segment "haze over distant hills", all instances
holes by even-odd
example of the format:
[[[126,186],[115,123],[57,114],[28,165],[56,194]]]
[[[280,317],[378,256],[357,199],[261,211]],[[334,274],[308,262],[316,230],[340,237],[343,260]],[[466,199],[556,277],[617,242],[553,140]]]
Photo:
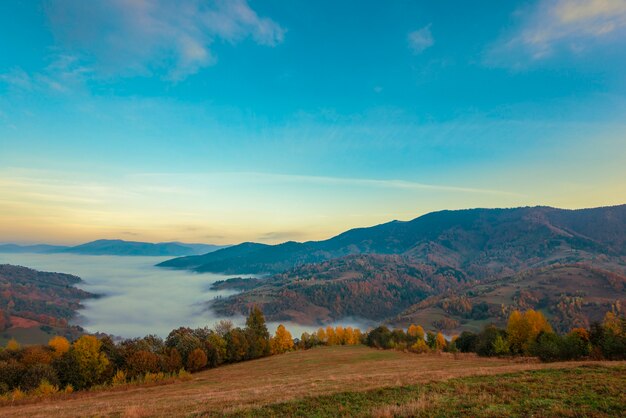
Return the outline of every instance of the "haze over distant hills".
[[[184,257],[162,262],[160,266],[236,274],[273,274],[268,279],[256,281],[245,286],[238,282],[222,283],[221,287],[241,288],[242,293],[214,301],[213,306],[219,313],[232,314],[245,313],[253,303],[260,305],[271,320],[287,320],[311,324],[332,322],[345,317],[353,317],[404,324],[412,319],[428,321],[422,325],[452,330],[471,324],[475,328],[487,321],[503,321],[510,309],[543,308],[558,328],[585,325],[612,309],[619,309],[626,301],[626,205],[582,210],[565,210],[547,207],[529,207],[510,209],[480,209],[434,212],[407,222],[395,221],[368,228],[353,229],[325,241],[269,245],[246,243],[204,255]],[[427,305],[418,304],[430,299]]]
[[[204,254],[227,247],[207,244],[191,244],[176,242],[153,243],[102,239],[75,246],[56,246],[43,244],[35,245],[24,245],[8,244],[0,245],[0,252],[9,253],[40,253],[44,254],[57,253],[70,253],[84,255],[111,255],[134,256],[179,256]]]

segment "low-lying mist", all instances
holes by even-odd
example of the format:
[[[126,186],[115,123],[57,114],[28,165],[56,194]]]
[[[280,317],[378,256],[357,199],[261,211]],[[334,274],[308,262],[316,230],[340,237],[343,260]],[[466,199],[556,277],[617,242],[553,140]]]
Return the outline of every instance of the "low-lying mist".
[[[84,280],[76,286],[102,297],[83,301],[84,309],[79,310],[79,317],[74,321],[90,332],[102,332],[126,338],[141,337],[150,334],[166,337],[170,331],[181,326],[196,327],[212,326],[221,319],[230,319],[235,325],[244,326],[244,317],[218,317],[206,305],[217,296],[227,296],[235,292],[210,290],[210,284],[218,280],[234,277],[208,273],[200,274],[184,271],[158,268],[154,265],[168,258],[161,257],[96,256],[65,254],[0,254],[0,264],[10,264],[19,265],[43,271],[51,271],[76,275]],[[299,337],[302,332],[311,332],[318,328],[291,323],[284,323],[294,337]],[[348,318],[333,325],[351,326],[364,328],[360,321]],[[273,334],[278,324],[268,323],[268,328]]]

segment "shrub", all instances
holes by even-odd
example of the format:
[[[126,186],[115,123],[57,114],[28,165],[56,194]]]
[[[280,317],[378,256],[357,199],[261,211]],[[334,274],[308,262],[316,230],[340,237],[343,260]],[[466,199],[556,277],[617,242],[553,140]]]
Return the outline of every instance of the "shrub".
[[[33,393],[36,395],[41,396],[49,396],[57,393],[59,390],[58,386],[52,384],[45,379],[43,379],[39,385],[34,391]]]
[[[58,387],[59,383],[59,380],[55,370],[50,365],[44,364],[37,364],[27,369],[26,373],[24,373],[20,382],[20,387],[26,391],[34,390],[40,386],[43,381]]]
[[[423,339],[418,339],[414,344],[409,347],[409,351],[414,352],[419,354],[423,353],[426,353],[430,351],[430,349],[426,343]]]
[[[127,376],[125,371],[123,370],[117,370],[115,374],[112,379],[111,384],[113,386],[121,386],[126,384],[127,382]]]
[[[5,384],[9,390],[18,387],[21,379],[26,370],[26,368],[21,364],[14,360],[11,360],[7,362],[0,362],[0,384]]]

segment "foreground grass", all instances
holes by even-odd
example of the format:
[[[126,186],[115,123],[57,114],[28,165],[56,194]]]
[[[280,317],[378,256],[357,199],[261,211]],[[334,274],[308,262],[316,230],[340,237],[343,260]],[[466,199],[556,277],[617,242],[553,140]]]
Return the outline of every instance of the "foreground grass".
[[[462,416],[485,417],[518,416],[551,417],[557,416],[576,417],[582,416],[613,417],[626,415],[626,367],[581,366],[569,369],[540,370],[491,376],[470,377],[426,384],[384,388],[363,392],[347,392],[324,396],[312,397],[289,402],[269,405],[261,408],[236,412],[231,415],[256,417],[269,416],[313,416],[317,417],[358,416],[390,417],[401,416],[438,416],[443,417]]]
[[[192,380],[164,385],[136,386],[91,392],[79,392],[59,398],[36,400],[25,400],[0,407],[0,416],[38,417],[59,416],[65,417],[88,416],[140,417],[157,416],[193,416],[233,414],[248,415],[306,415],[313,411],[320,416],[347,414],[386,414],[384,408],[420,402],[421,390],[432,390],[424,402],[445,406],[447,385],[469,376],[485,376],[494,391],[498,390],[510,379],[489,376],[540,370],[574,369],[584,364],[607,365],[588,378],[594,382],[607,370],[619,370],[623,381],[625,363],[611,362],[577,363],[573,362],[543,364],[535,362],[521,362],[509,359],[481,358],[473,355],[429,354],[420,355],[395,351],[382,351],[360,346],[323,347],[229,365],[194,374]],[[517,393],[529,393],[534,386],[521,383],[513,390]],[[468,392],[467,399],[472,402],[477,392]],[[473,381],[473,377],[458,386],[459,390]],[[582,368],[583,372],[594,372],[594,368]]]

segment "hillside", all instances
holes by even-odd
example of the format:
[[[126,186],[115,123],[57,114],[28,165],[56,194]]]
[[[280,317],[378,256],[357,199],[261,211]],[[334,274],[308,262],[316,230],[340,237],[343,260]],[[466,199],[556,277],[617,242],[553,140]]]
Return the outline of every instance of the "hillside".
[[[580,210],[567,210],[544,207],[531,207],[511,209],[480,209],[434,212],[407,222],[395,221],[373,227],[354,229],[324,241],[298,243],[290,242],[271,246],[260,244],[247,243],[220,250],[203,256],[169,260],[158,266],[191,269],[196,271],[235,274],[251,274],[278,273],[300,265],[320,262],[353,254],[402,254],[420,262],[434,263],[462,270],[470,276],[479,278],[497,274],[512,274],[526,268],[532,268],[560,261],[574,262],[590,259],[596,255],[619,256],[626,255],[626,205]]]
[[[198,257],[171,260],[179,267],[201,261],[192,268],[198,271],[228,268],[235,258],[227,256],[238,250],[237,263],[254,271],[268,265],[259,260],[274,261],[268,270],[283,268],[293,263],[298,264],[266,279],[247,283],[226,283],[222,285],[240,289],[242,293],[213,301],[211,306],[221,314],[245,314],[253,303],[261,306],[270,319],[308,324],[323,324],[349,317],[373,322],[386,321],[405,325],[412,322],[451,332],[467,327],[475,329],[491,321],[502,322],[509,310],[534,308],[546,311],[557,327],[588,325],[613,307],[619,310],[626,298],[626,289],[620,284],[626,272],[626,205],[618,207],[571,211],[541,207],[514,209],[447,211],[426,215],[409,222],[393,222],[375,227],[353,230],[323,242],[258,247],[255,243],[235,247]],[[461,298],[469,311],[457,312],[445,311],[429,304],[443,303],[440,298]],[[298,254],[298,258],[276,258],[287,253]],[[331,259],[303,264],[304,260],[314,260],[327,257]],[[299,254],[307,247],[312,253]],[[405,308],[411,311],[397,317]],[[344,256],[348,252],[361,253]]]
[[[230,315],[247,313],[252,305],[258,305],[269,319],[275,321],[290,321],[311,325],[327,323],[346,317],[353,317],[374,321],[396,315],[417,301],[458,286],[467,280],[462,272],[449,268],[440,268],[395,255],[375,255],[348,256],[320,263],[301,266],[263,280],[255,280],[250,283],[251,290],[223,299],[218,299],[211,305],[218,313]],[[243,284],[231,283],[235,287],[243,288]]]
[[[109,255],[132,256],[178,256],[209,253],[225,247],[205,244],[190,244],[174,242],[158,243],[152,243],[117,240],[106,240],[102,239],[63,249],[59,252],[64,252],[85,255]]]
[[[57,273],[42,272],[19,266],[6,265],[0,265],[0,330],[3,334],[2,339],[12,336],[20,336],[20,340],[24,342],[37,342],[32,339],[39,335],[42,327],[49,333],[70,334],[75,331],[68,326],[68,322],[75,316],[76,312],[81,306],[81,300],[96,296],[73,286],[82,280],[72,275]]]
[[[64,250],[68,248],[67,246],[60,246],[44,244],[28,245],[6,244],[0,244],[0,253],[51,253],[58,252]]]
[[[530,309],[540,310],[547,315],[553,327],[560,332],[565,332],[575,327],[588,328],[593,321],[601,321],[606,312],[626,306],[626,275],[585,264],[572,265],[558,265],[525,271],[514,275],[467,286],[430,297],[412,306],[396,317],[389,320],[391,324],[398,326],[406,326],[411,323],[422,324],[428,328],[441,329],[451,333],[457,333],[463,330],[479,331],[486,323],[494,323],[503,327],[511,311],[515,309],[525,310]]]
[[[619,408],[626,401],[618,395],[624,392],[624,369],[621,362],[555,363],[516,362],[508,359],[482,358],[469,355],[454,357],[450,354],[419,355],[394,351],[381,351],[360,346],[335,346],[288,353],[222,367],[194,374],[192,381],[153,386],[133,386],[71,395],[65,398],[0,405],[0,415],[39,417],[48,416],[52,410],[59,416],[221,416],[226,415],[267,416],[336,416],[339,408],[357,408],[355,401],[360,401],[362,410],[344,410],[346,415],[370,416],[382,407],[399,405],[401,400],[389,396],[388,391],[404,393],[403,403],[419,399],[432,384],[434,394],[447,391],[450,397],[473,394],[477,391],[497,393],[503,388],[502,377],[505,372],[508,384],[518,380],[516,386],[507,391],[507,404],[530,407],[526,395],[528,379],[532,379],[535,407],[559,406],[602,394],[604,408]],[[469,392],[464,386],[476,380],[483,384]],[[568,387],[569,393],[560,393],[553,383],[560,381],[560,388]],[[299,412],[288,409],[298,406],[300,402],[308,402]],[[486,399],[482,396],[472,396],[474,402]],[[449,409],[451,413],[462,414],[462,409]],[[412,385],[420,386],[422,392],[415,392]],[[562,381],[571,381],[565,386]]]

